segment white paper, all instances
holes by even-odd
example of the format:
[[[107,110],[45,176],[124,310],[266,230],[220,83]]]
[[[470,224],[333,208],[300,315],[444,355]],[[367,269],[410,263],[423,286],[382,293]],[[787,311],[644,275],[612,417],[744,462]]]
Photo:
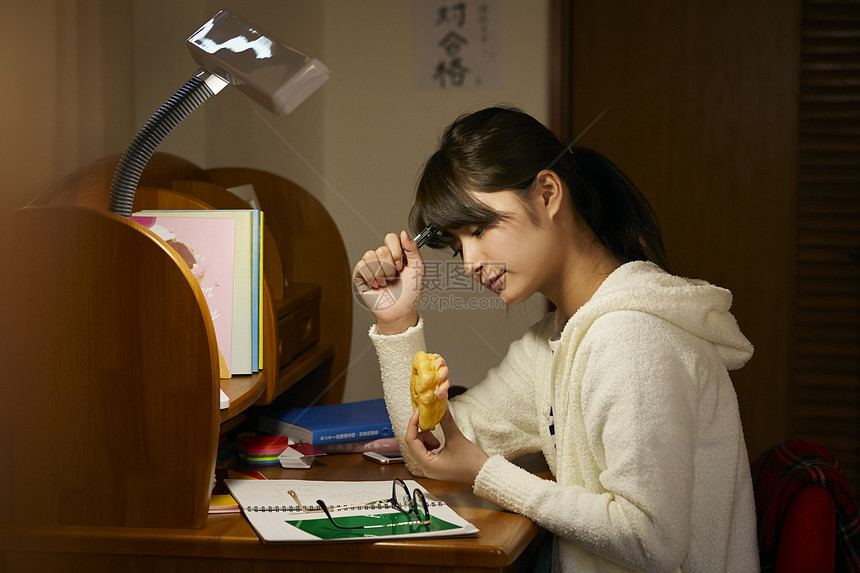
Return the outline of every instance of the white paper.
[[[413,0],[416,35],[416,76],[419,89],[497,88],[502,86],[501,19],[500,0]]]
[[[368,481],[276,480],[239,480],[227,479],[225,483],[250,523],[264,541],[275,542],[310,541],[324,541],[289,524],[289,520],[326,519],[322,513],[307,513],[300,510],[287,491],[294,490],[306,508],[311,509],[318,499],[322,499],[337,516],[367,515],[368,507],[344,508],[339,506],[368,503],[390,498],[392,494],[392,480]],[[405,480],[409,489],[421,489],[424,494],[432,515],[456,526],[452,529],[401,534],[378,534],[363,539],[367,541],[402,538],[447,537],[477,534],[478,530],[475,526],[461,517],[452,509],[413,480]],[[395,513],[399,511],[383,505],[373,508],[374,513]],[[333,541],[359,541],[363,538],[353,538]]]

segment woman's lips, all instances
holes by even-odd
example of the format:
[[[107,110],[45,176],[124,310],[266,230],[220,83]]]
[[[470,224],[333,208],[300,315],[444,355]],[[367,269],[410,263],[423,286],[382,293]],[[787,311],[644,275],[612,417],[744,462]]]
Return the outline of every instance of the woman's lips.
[[[499,285],[502,278],[505,274],[505,271],[502,271],[494,277],[488,280],[485,284],[487,288],[493,291],[496,291]]]

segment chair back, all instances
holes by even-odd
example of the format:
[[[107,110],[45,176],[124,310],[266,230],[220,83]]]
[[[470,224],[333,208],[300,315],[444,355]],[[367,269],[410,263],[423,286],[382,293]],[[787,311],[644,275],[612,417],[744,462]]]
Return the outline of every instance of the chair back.
[[[860,571],[860,526],[855,503],[847,481],[837,460],[824,446],[808,441],[796,439],[783,442],[768,449],[751,464],[758,525],[758,540],[762,572],[839,571]]]

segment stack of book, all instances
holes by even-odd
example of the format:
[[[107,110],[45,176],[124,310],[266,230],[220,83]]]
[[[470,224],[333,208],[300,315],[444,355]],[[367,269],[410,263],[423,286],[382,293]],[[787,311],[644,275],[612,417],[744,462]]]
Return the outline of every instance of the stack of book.
[[[231,375],[249,375],[260,370],[263,361],[262,326],[262,292],[263,287],[262,248],[263,214],[261,210],[148,210],[134,213],[131,218],[157,235],[184,260],[199,284],[209,308],[223,365]]]
[[[245,471],[231,470],[224,468],[217,468],[215,474],[215,482],[210,499],[209,514],[234,513],[239,513],[240,509],[237,502],[230,493],[225,484],[225,479],[246,479],[263,480],[268,479],[258,471],[254,470]]]
[[[269,466],[278,465],[280,455],[284,450],[288,448],[289,442],[287,437],[283,436],[271,436],[241,435],[237,437],[238,447],[238,458],[241,463],[248,466]]]
[[[238,460],[242,465],[250,467],[258,467],[279,465],[284,468],[293,469],[307,469],[312,465],[316,457],[326,453],[307,443],[295,443],[286,436],[275,436],[247,434],[238,435]]]
[[[260,414],[258,420],[258,431],[265,434],[288,437],[293,441],[312,444],[325,453],[356,452],[398,449],[384,400],[380,398],[370,400],[283,410],[270,410]]]

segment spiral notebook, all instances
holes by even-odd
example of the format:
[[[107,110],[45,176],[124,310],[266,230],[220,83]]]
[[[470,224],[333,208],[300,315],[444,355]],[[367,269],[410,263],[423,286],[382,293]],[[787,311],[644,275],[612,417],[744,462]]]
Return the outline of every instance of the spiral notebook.
[[[370,502],[390,498],[392,494],[392,481],[254,480],[225,480],[226,485],[262,541],[267,542],[364,541],[386,539],[466,536],[476,534],[479,530],[413,480],[405,480],[409,490],[419,489],[425,494],[430,514],[430,523],[425,525],[411,523],[404,514],[389,504],[363,505]],[[332,517],[341,525],[364,525],[357,529],[342,529],[335,527],[319,509],[316,500],[322,500],[330,509]],[[297,494],[305,510],[298,506],[289,493],[291,489]]]

